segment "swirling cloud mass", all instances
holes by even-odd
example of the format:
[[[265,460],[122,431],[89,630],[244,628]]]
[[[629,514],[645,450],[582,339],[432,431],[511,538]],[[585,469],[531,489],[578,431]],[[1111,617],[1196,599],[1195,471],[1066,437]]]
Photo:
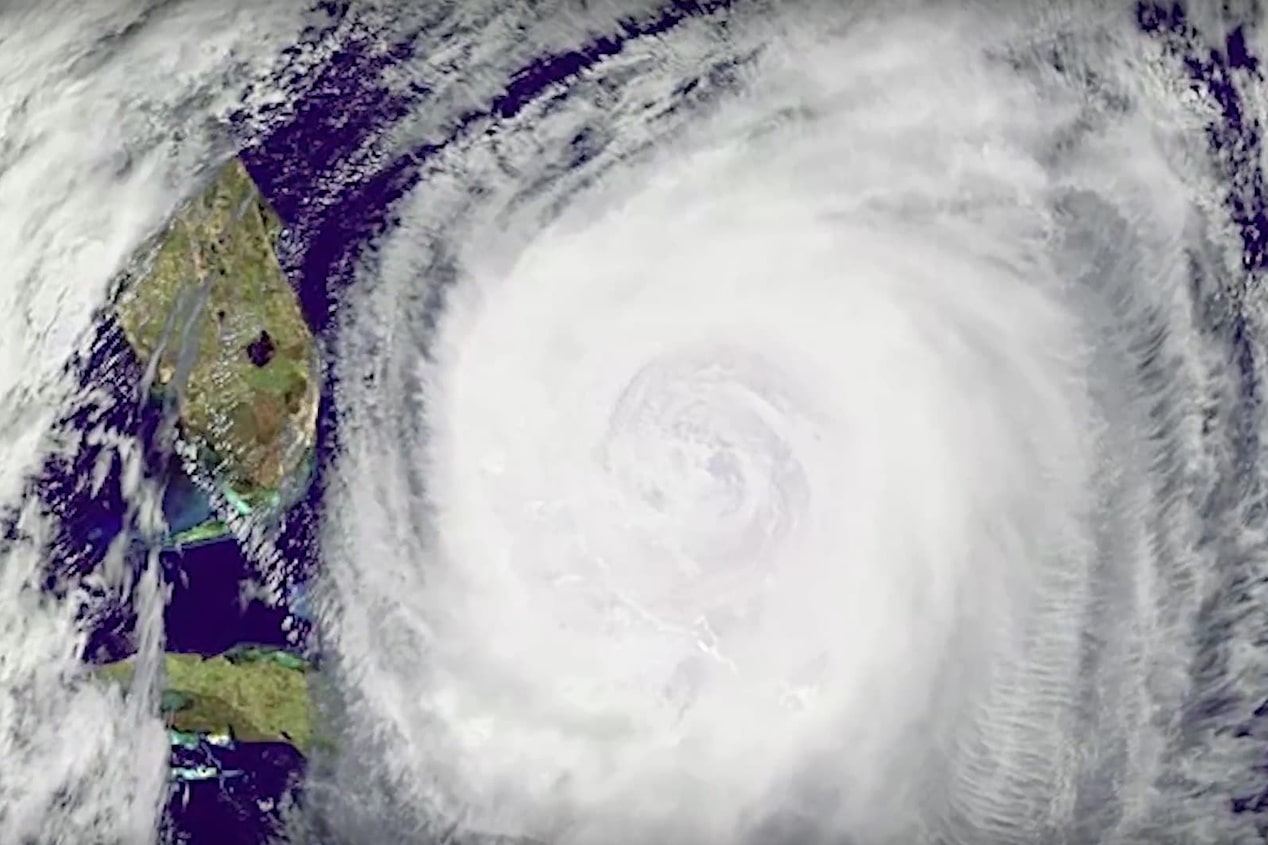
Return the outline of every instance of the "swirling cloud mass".
[[[1263,688],[1250,622],[1217,610],[1231,582],[1251,580],[1261,521],[1248,498],[1244,441],[1263,423],[1242,411],[1223,310],[1238,305],[1258,332],[1202,135],[1212,107],[1188,89],[1177,61],[1137,32],[1127,11],[1071,10],[1019,17],[999,7],[825,11],[789,4],[763,18],[738,10],[638,42],[543,100],[445,150],[410,197],[349,298],[338,351],[343,448],[335,469],[325,604],[330,646],[342,663],[346,748],[392,748],[375,767],[347,761],[326,773],[346,826],[391,816],[560,843],[1244,842],[1226,800],[1251,781],[1252,748],[1202,715],[1201,704],[1219,690],[1229,714],[1253,709]],[[684,86],[684,73],[727,65],[730,82]]]

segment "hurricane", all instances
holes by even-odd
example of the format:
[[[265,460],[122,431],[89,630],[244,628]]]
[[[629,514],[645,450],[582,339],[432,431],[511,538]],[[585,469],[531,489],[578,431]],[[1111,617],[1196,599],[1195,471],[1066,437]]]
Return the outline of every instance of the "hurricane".
[[[1260,820],[1233,805],[1262,791],[1265,660],[1264,272],[1247,240],[1268,156],[1250,142],[1212,140],[1231,119],[1262,128],[1268,89],[1250,62],[1203,86],[1194,59],[1238,26],[1264,56],[1262,8],[1189,11],[1110,3],[936,3],[498,4],[367,4],[358,31],[410,36],[415,51],[389,71],[417,104],[386,122],[354,180],[403,150],[427,146],[381,229],[358,245],[324,334],[336,444],[324,461],[321,566],[310,596],[325,662],[315,706],[332,741],[312,755],[295,842],[510,842],[540,845],[988,845],[992,843],[1224,843],[1261,841]],[[226,149],[279,120],[278,57],[308,14],[250,3],[135,5],[118,0],[111,39],[32,7],[14,31],[41,34],[34,48],[0,49],[4,294],[4,493],[12,503],[68,392],[64,374],[127,256]],[[29,507],[0,568],[0,839],[81,842],[88,831],[131,843],[157,829],[165,761],[153,696],[111,697],[76,674],[77,604],[31,597],[47,515]],[[161,575],[154,563],[136,580],[116,566],[103,581],[149,608],[139,659],[155,666],[162,650]],[[580,42],[601,45],[559,81],[516,95],[517,68]],[[132,498],[139,532],[155,520],[151,480],[137,478]],[[80,139],[89,121],[111,131]]]

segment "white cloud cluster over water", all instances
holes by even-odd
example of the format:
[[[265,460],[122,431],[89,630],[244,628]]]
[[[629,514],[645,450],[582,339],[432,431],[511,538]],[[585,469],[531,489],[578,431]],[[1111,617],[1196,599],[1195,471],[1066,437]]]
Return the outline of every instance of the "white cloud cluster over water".
[[[1249,780],[1251,752],[1192,715],[1193,704],[1218,686],[1253,710],[1262,658],[1242,652],[1204,676],[1202,667],[1248,630],[1226,629],[1224,645],[1209,642],[1213,603],[1261,539],[1242,501],[1216,501],[1233,472],[1238,381],[1228,342],[1204,311],[1243,287],[1234,233],[1220,220],[1221,173],[1205,162],[1205,122],[1219,117],[1189,86],[1179,63],[1138,30],[1130,11],[1061,7],[1033,17],[1004,9],[861,5],[839,14],[791,3],[764,16],[739,11],[638,42],[514,118],[475,128],[430,167],[350,298],[339,367],[344,436],[329,545],[328,618],[350,691],[349,744],[389,742],[372,806],[556,843],[955,843],[1221,841],[1241,835],[1227,800]],[[712,96],[683,96],[686,77],[752,54]],[[586,164],[563,166],[583,136],[596,147]],[[1237,534],[1211,543],[1213,524]]]

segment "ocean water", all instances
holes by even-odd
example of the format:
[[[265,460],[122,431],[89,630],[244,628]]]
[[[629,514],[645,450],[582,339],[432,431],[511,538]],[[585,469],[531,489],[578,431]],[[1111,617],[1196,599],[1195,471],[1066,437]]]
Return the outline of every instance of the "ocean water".
[[[1003,3],[940,9],[927,4],[539,4],[532,13],[496,4],[114,4],[82,10],[35,3],[0,11],[0,188],[6,285],[0,340],[0,493],[13,515],[0,582],[0,841],[262,841],[289,785],[306,772],[301,804],[280,814],[294,842],[526,841],[563,843],[1260,842],[1264,800],[1262,368],[1264,11],[1071,2],[1026,15]],[[100,317],[118,268],[217,163],[237,150],[289,229],[282,256],[328,359],[317,480],[279,532],[243,551],[232,541],[174,553],[154,549],[172,493],[159,420],[136,403],[136,364]],[[318,705],[341,750],[305,762],[282,746],[239,747],[220,762],[243,775],[171,788],[154,684],[161,650],[215,652],[238,641],[289,642],[319,650],[325,683]],[[127,701],[85,680],[82,663],[135,652],[143,668]],[[296,620],[288,602],[239,601],[244,580],[286,593],[304,584],[311,620]]]

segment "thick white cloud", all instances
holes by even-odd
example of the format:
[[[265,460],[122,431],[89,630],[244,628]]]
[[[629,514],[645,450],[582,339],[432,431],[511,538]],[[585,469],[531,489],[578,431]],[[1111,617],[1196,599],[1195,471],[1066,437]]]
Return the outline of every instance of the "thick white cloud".
[[[1227,438],[1202,436],[1200,410],[1237,400],[1224,340],[1196,323],[1194,307],[1223,289],[1229,240],[1207,228],[1220,194],[1203,162],[1205,105],[1186,91],[1182,70],[1135,30],[1131,13],[1073,11],[1012,19],[1002,9],[821,13],[789,5],[761,20],[736,11],[723,39],[704,22],[635,45],[583,76],[569,95],[458,142],[430,169],[350,299],[339,364],[345,450],[336,466],[327,618],[355,705],[346,742],[389,740],[383,770],[417,812],[560,843],[904,842],[1149,841],[1182,829],[1190,842],[1228,841],[1227,792],[1203,795],[1183,779],[1216,758],[1236,770],[1238,750],[1213,747],[1183,758],[1183,707],[1194,686],[1198,604],[1214,595],[1221,550],[1200,541],[1205,493],[1228,468]],[[671,106],[686,73],[761,48],[706,104]],[[582,130],[609,141],[585,166],[563,172],[569,140]],[[1194,262],[1205,263],[1209,289],[1190,288]]]

